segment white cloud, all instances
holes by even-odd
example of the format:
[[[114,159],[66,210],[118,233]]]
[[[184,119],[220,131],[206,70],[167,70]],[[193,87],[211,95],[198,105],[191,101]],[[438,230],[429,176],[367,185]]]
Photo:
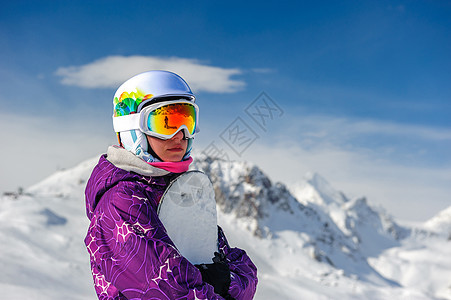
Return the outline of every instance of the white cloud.
[[[276,72],[274,71],[276,70],[269,68],[254,68],[250,70],[254,72],[255,73],[264,74],[268,74]]]
[[[280,121],[284,123],[284,131],[295,136],[299,135],[316,137],[321,138],[330,138],[337,137],[340,139],[348,139],[356,137],[373,135],[391,137],[407,137],[415,139],[434,141],[451,141],[451,130],[448,128],[435,127],[412,124],[399,123],[374,119],[367,119],[346,117],[336,117],[324,115],[309,115],[297,114],[293,110],[284,115]],[[292,123],[292,127],[287,125]]]
[[[239,75],[243,72],[237,68],[228,69],[206,65],[195,59],[190,59],[175,57],[168,58],[151,56],[109,56],[97,60],[88,64],[80,66],[61,67],[56,71],[56,75],[62,77],[61,82],[66,85],[78,86],[85,88],[116,88],[127,79],[139,73],[150,70],[166,70],[174,72],[183,77],[188,83],[194,92],[232,93],[240,90],[244,88],[246,84],[243,80],[233,79],[232,76]]]
[[[355,135],[360,134],[381,134],[395,136],[409,136],[413,138],[418,138],[426,140],[445,141],[451,141],[451,130],[442,128],[435,128],[418,125],[406,124],[401,124],[387,121],[367,120],[358,120],[349,122],[349,120],[341,119],[343,120],[343,124],[346,128],[347,132]]]

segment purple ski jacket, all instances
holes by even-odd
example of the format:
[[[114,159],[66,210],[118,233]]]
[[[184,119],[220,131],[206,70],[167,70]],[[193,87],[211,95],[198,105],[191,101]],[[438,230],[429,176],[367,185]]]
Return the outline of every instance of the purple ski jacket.
[[[102,156],[92,172],[85,191],[87,216],[91,222],[85,240],[90,257],[95,289],[99,299],[223,299],[220,295],[215,294],[212,286],[203,282],[200,271],[180,254],[169,237],[156,212],[159,201],[174,174],[151,166],[131,153],[121,148],[109,147],[107,155]],[[218,238],[220,249],[226,256],[231,273],[231,284],[228,292],[234,299],[252,299],[255,293],[257,284],[257,269],[245,252],[237,248],[230,248],[222,230],[218,230]]]

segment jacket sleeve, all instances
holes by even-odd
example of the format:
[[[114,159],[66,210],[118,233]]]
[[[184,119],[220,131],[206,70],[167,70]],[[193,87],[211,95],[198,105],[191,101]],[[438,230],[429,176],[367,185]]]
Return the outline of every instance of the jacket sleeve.
[[[236,300],[246,300],[253,299],[257,286],[258,281],[257,274],[257,269],[245,251],[237,248],[231,248],[229,245],[224,233],[218,225],[218,236],[219,248],[226,256],[231,273],[231,282],[229,290],[229,294]]]
[[[96,291],[100,299],[224,299],[215,293],[211,285],[202,282],[202,276],[199,270],[179,253],[168,236],[156,213],[155,205],[144,195],[136,194],[136,187],[121,184],[114,187],[104,194],[96,210],[95,216],[91,221],[90,231],[85,241],[91,256],[91,261]]]

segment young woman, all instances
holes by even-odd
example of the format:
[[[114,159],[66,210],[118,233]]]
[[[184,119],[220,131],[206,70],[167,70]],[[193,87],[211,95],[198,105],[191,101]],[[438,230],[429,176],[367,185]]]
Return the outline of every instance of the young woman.
[[[101,156],[88,181],[85,193],[86,197],[87,215],[91,221],[85,241],[90,257],[95,289],[99,299],[253,299],[257,284],[257,269],[245,252],[229,246],[222,230],[218,227],[218,253],[214,262],[195,266],[180,254],[168,235],[157,213],[158,204],[169,183],[180,174],[187,171],[192,160],[190,154],[194,135],[197,133],[198,111],[194,96],[186,82],[176,74],[165,71],[149,71],[133,77],[120,86],[114,97],[114,107],[113,124],[119,140],[119,146],[109,147],[107,153]]]

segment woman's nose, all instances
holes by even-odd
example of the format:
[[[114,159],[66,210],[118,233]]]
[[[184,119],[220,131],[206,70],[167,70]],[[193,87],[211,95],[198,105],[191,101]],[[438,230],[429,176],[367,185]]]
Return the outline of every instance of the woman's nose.
[[[184,132],[183,134],[182,130],[178,132],[170,139],[178,140],[182,140],[184,137]]]

